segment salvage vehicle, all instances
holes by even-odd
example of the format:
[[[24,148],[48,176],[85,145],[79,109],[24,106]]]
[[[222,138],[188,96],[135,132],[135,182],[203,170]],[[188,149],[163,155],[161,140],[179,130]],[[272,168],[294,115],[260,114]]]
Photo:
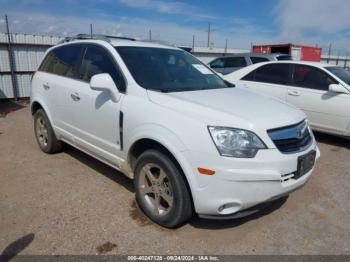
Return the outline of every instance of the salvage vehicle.
[[[309,179],[319,152],[304,113],[296,108],[268,97],[234,87],[189,53],[175,47],[157,43],[117,37],[77,35],[64,41],[48,50],[41,64],[32,79],[31,100],[31,109],[34,119],[34,131],[39,146],[45,153],[56,153],[62,149],[62,143],[67,143],[123,173],[134,180],[137,203],[146,215],[156,223],[169,228],[181,226],[196,213],[205,218],[231,218],[249,214],[257,211],[255,207],[259,204],[283,197],[303,186]]]
[[[260,64],[251,66],[225,76],[226,80],[236,84],[241,87],[250,89],[256,92],[272,96],[291,104],[302,110],[306,113],[311,127],[316,131],[337,135],[350,137],[350,116],[348,112],[350,111],[350,72],[339,66],[316,62],[280,61]]]
[[[290,55],[275,53],[266,54],[254,53],[238,53],[240,54],[229,55],[217,58],[212,61],[208,64],[210,68],[221,74],[226,75],[249,65],[255,64],[263,62],[271,61],[292,60],[292,58]]]

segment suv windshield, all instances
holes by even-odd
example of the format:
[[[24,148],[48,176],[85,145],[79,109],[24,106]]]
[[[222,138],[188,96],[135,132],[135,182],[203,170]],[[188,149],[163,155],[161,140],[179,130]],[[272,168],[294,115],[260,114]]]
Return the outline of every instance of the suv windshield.
[[[327,70],[339,78],[343,81],[348,85],[350,85],[350,73],[349,71],[344,69],[345,68],[338,67],[334,67],[335,66],[331,67],[325,67],[326,71]]]
[[[116,48],[137,83],[144,88],[165,92],[170,92],[187,91],[224,88],[229,87],[224,80],[219,77],[204,65],[197,59],[187,52],[182,50],[162,48],[144,47],[128,47],[122,46]]]

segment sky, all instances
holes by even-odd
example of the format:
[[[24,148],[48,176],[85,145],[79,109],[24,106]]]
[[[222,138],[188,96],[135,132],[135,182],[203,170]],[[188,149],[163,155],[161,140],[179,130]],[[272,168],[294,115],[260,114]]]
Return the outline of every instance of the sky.
[[[342,53],[350,51],[350,0],[344,0],[191,0],[65,0],[0,0],[0,32],[5,32],[4,15],[8,15],[11,32],[68,36],[81,33],[89,33],[91,22],[94,33],[109,34],[147,39],[151,30],[153,40],[159,40],[179,45],[191,45],[193,34],[195,38],[195,46],[207,46],[207,32],[208,23],[212,24],[211,44],[216,47],[223,47],[227,38],[228,47],[243,48],[250,48],[251,44],[288,43],[315,45],[327,48],[331,42],[333,50],[339,49]]]

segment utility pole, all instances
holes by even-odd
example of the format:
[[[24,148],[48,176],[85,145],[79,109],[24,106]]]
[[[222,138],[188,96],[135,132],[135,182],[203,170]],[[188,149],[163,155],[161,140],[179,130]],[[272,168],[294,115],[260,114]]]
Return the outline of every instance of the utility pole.
[[[207,46],[209,49],[210,45],[211,33],[211,23],[208,23],[208,29],[207,34],[208,32],[207,41]]]
[[[344,68],[346,69],[347,66],[347,62],[349,58],[349,51],[347,51],[346,56],[344,63]]]
[[[18,100],[17,89],[17,84],[15,74],[15,67],[13,53],[11,43],[11,39],[9,26],[8,19],[7,15],[5,15],[6,28],[8,41],[8,50],[9,60],[11,75],[12,85],[13,93],[15,100]]]
[[[329,63],[331,54],[332,44],[330,43],[328,51],[328,56],[327,63]]]
[[[227,49],[228,41],[226,38],[225,43],[225,49],[224,53],[226,54],[227,53]]]
[[[93,37],[93,27],[91,23],[90,25],[90,34],[91,40]]]
[[[149,30],[149,41],[152,41],[152,32],[153,31]]]
[[[192,52],[194,52],[195,44],[195,35],[193,35],[192,40]]]

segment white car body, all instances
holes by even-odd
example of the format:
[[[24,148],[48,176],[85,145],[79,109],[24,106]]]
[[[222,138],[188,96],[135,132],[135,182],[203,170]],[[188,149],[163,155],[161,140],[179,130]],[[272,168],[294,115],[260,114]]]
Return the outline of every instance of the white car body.
[[[131,153],[133,146],[142,140],[154,141],[165,147],[173,156],[179,164],[186,178],[193,201],[195,212],[202,216],[209,217],[233,216],[238,212],[267,201],[281,197],[303,186],[310,177],[312,170],[297,179],[292,178],[297,169],[299,157],[315,150],[318,159],[319,151],[310,129],[311,141],[306,148],[290,153],[282,153],[268,135],[267,130],[290,126],[304,121],[306,117],[303,112],[285,103],[238,88],[228,88],[198,91],[163,93],[146,89],[137,84],[115,47],[119,46],[138,46],[154,48],[175,48],[155,43],[123,40],[113,40],[109,43],[101,40],[79,40],[71,43],[78,43],[99,45],[107,50],[118,65],[126,80],[127,86],[125,93],[116,92],[117,101],[113,101],[106,92],[92,90],[88,83],[40,71],[36,72],[32,81],[31,100],[32,110],[39,106],[43,108],[47,114],[57,138],[81,150],[120,171],[129,177],[134,178]],[[254,158],[244,158],[224,157],[219,154],[208,130],[208,126],[232,127],[252,131],[263,141],[267,148],[258,151]],[[203,175],[198,172],[198,167],[215,170],[215,175]],[[70,45],[69,41],[58,46]],[[75,95],[80,97],[79,101],[74,100]]]
[[[326,69],[329,68],[335,68],[338,66],[322,63],[298,61],[280,61],[278,62],[270,62],[253,65],[242,69],[225,76],[224,78],[228,81],[235,84],[241,88],[246,88],[259,93],[272,96],[291,104],[304,111],[308,118],[311,127],[316,131],[343,136],[350,137],[350,86],[336,75]],[[310,67],[319,70],[334,80],[336,85],[337,91],[304,87],[289,83],[281,84],[262,82],[258,81],[244,80],[245,76],[266,65],[274,65],[272,64],[283,65],[289,64],[292,65]]]

